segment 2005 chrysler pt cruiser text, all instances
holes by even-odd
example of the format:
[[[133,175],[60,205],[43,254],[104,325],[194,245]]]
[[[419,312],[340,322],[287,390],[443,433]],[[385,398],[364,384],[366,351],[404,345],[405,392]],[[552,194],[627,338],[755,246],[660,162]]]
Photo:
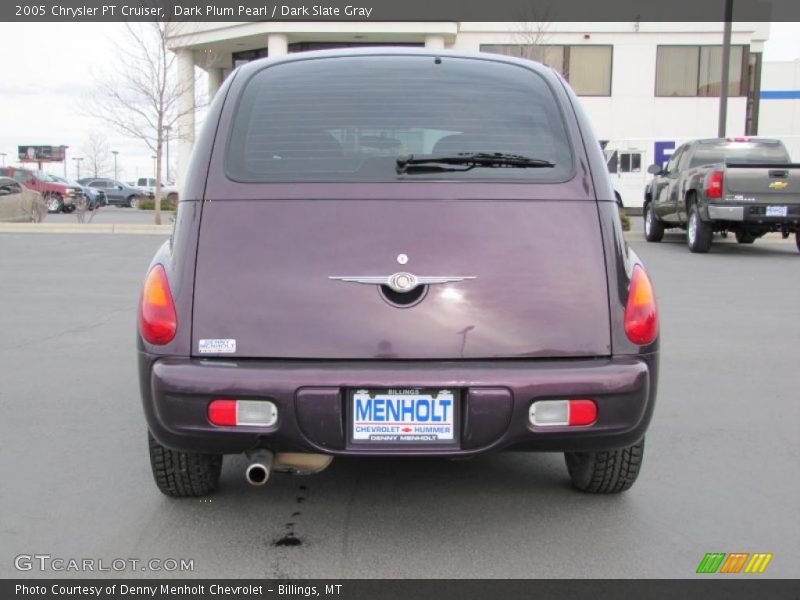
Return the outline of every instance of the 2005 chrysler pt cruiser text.
[[[633,485],[641,465],[645,433],[654,407],[658,365],[658,319],[653,291],[641,261],[622,239],[618,209],[600,148],[574,93],[557,73],[536,63],[499,56],[440,51],[377,48],[309,53],[248,63],[229,76],[211,106],[189,166],[172,237],[155,255],[141,295],[138,343],[141,393],[148,425],[151,463],[158,488],[169,496],[202,496],[216,489],[224,454],[248,453],[247,479],[253,484],[265,484],[272,470],[311,473],[324,469],[334,456],[420,456],[465,457],[497,449],[564,452],[573,486],[588,493],[620,492]]]

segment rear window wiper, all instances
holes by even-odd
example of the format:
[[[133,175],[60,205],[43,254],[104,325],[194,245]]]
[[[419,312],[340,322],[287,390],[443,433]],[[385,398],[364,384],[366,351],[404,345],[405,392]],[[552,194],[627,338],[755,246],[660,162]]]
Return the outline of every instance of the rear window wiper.
[[[409,155],[397,157],[396,167],[397,173],[452,171],[467,171],[477,167],[502,168],[552,168],[556,165],[550,161],[516,154],[498,153],[460,153],[449,155]]]

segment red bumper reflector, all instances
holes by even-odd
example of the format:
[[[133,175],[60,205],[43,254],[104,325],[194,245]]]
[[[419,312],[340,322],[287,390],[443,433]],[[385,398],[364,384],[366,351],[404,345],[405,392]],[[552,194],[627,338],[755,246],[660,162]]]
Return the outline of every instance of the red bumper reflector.
[[[208,417],[210,422],[215,425],[224,426],[235,426],[237,423],[237,413],[236,400],[221,400],[214,400],[209,404],[208,411]]]
[[[596,421],[597,413],[596,404],[590,400],[569,400],[568,425],[590,425]]]

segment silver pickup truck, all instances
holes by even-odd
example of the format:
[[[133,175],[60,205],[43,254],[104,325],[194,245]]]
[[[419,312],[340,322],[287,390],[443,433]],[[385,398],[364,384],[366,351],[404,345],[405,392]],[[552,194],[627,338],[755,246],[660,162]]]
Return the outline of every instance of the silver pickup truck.
[[[742,138],[716,138],[687,142],[678,148],[665,166],[651,165],[647,171],[655,176],[645,190],[644,207],[644,226],[646,239],[651,242],[660,242],[666,228],[686,229],[688,247],[693,252],[709,252],[714,232],[734,233],[738,243],[749,244],[769,232],[780,232],[785,239],[794,233],[800,251],[800,164],[792,164],[785,146],[778,140]]]

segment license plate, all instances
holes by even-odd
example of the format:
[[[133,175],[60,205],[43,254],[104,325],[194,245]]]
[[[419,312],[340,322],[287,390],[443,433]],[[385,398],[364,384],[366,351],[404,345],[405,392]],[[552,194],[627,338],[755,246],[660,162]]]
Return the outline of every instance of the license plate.
[[[767,206],[766,209],[766,216],[771,217],[783,217],[787,216],[787,206]]]
[[[422,389],[359,389],[352,393],[350,409],[351,421],[351,438],[352,442],[384,444],[445,443],[455,443],[456,403],[455,394],[452,390]]]

